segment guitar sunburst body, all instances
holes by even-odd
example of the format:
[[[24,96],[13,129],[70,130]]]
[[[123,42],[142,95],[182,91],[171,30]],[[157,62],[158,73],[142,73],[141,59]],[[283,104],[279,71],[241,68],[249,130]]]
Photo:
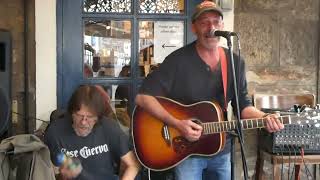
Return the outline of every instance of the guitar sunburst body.
[[[137,106],[134,111],[132,119],[132,135],[136,154],[140,162],[145,166],[153,170],[158,171],[166,170],[175,166],[185,159],[192,155],[211,156],[223,149],[225,142],[225,132],[210,134],[203,134],[198,141],[190,142],[183,138],[177,130],[169,126],[167,126],[161,121],[148,113],[138,106]],[[160,103],[168,112],[179,120],[192,119],[198,121],[202,124],[208,122],[219,122],[224,120],[222,110],[216,103],[205,101],[189,105],[184,105],[172,100],[162,97],[157,97],[157,99]]]
[[[175,166],[185,159],[192,155],[210,156],[215,154],[223,149],[225,144],[225,133],[234,130],[240,126],[243,129],[254,129],[267,127],[268,122],[268,118],[241,119],[240,121],[230,120],[232,121],[224,121],[223,113],[219,105],[214,102],[204,101],[189,105],[184,105],[170,99],[161,97],[157,97],[157,99],[162,106],[173,116],[180,120],[190,119],[196,121],[203,127],[202,134],[199,140],[192,142],[187,141],[176,129],[165,124],[160,120],[154,117],[140,107],[136,106],[132,116],[132,134],[135,151],[139,160],[144,166],[156,171],[166,170]],[[283,116],[279,116],[278,120],[285,125],[293,123],[303,126],[312,124],[316,127],[320,127],[320,114],[319,109],[309,109],[304,112]]]

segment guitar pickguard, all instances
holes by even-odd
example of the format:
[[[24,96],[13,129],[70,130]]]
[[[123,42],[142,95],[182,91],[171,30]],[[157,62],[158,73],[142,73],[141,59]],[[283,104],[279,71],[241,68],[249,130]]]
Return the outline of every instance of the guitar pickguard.
[[[191,148],[189,147],[195,142],[191,142],[187,140],[181,136],[176,136],[178,137],[173,138],[173,147],[174,151],[178,154],[185,154],[189,152]]]

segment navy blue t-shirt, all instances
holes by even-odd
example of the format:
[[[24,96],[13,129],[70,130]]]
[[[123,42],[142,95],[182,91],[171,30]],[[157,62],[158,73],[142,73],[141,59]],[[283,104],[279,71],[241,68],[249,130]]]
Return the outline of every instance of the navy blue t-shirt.
[[[48,145],[51,155],[52,162],[56,165],[57,155],[62,152],[70,157],[74,157],[79,159],[84,169],[76,180],[93,179],[111,179],[115,178],[114,162],[121,160],[119,159],[130,151],[129,142],[129,138],[120,128],[116,121],[104,118],[99,120],[99,121],[94,127],[92,131],[88,136],[84,137],[77,136],[72,127],[72,116],[68,114],[63,118],[52,121],[45,132],[45,143]]]

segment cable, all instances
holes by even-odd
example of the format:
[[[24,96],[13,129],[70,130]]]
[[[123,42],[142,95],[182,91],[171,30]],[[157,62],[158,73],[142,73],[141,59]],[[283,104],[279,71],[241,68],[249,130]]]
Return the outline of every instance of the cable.
[[[289,153],[289,160],[288,173],[288,180],[289,180],[290,176],[290,172],[291,160],[291,151],[289,145],[287,145]]]
[[[227,37],[227,43],[229,51],[229,56],[230,54],[232,72],[233,82],[234,92],[235,98],[236,112],[237,126],[236,130],[238,134],[238,138],[240,146],[241,157],[242,159],[242,163],[244,175],[244,179],[247,180],[248,178],[248,171],[243,142],[243,134],[240,119],[241,115],[240,114],[239,95],[239,90],[238,83],[240,83],[236,81],[240,78],[239,74],[237,77],[236,73],[235,64],[233,57],[232,48],[232,44],[230,38],[228,39]],[[239,69],[241,65],[241,61],[238,61],[238,67]],[[236,38],[237,37],[238,42],[239,42],[239,38],[237,34]],[[239,57],[238,57],[239,59],[241,58]],[[240,73],[239,70],[238,73]]]
[[[45,120],[44,120],[34,117],[28,116],[30,117],[26,118],[25,115],[12,111],[11,112],[11,113],[16,114],[22,118],[25,119],[32,119],[43,122],[47,124],[49,124],[49,122]]]
[[[293,166],[293,170],[291,174],[290,180],[291,180],[296,169],[295,168],[296,161],[297,155],[296,157],[297,154],[295,148],[295,147],[293,144],[292,146],[294,153],[294,157],[295,155]],[[299,171],[300,171],[300,170],[299,169]],[[298,173],[299,173],[299,172],[298,171]]]
[[[237,68],[238,75],[237,76],[237,83],[241,82],[240,81],[240,73],[239,75],[240,71],[240,65],[241,51],[240,38],[238,34],[236,34],[236,36],[238,47],[238,60],[239,64]],[[237,90],[239,91],[239,89]],[[239,94],[239,92],[237,93]]]
[[[304,160],[304,150],[302,146],[301,148],[301,152],[300,150],[302,161],[303,163],[305,168],[305,172],[307,176],[308,179],[309,175],[313,180],[313,175],[311,173]]]
[[[150,173],[151,175],[150,169],[151,168],[147,168],[148,172],[148,180],[151,180],[151,176]]]
[[[281,146],[280,144],[280,149],[282,161],[281,166],[281,180],[283,180],[283,174],[284,176],[283,172],[284,160],[283,154],[283,151],[281,147]]]

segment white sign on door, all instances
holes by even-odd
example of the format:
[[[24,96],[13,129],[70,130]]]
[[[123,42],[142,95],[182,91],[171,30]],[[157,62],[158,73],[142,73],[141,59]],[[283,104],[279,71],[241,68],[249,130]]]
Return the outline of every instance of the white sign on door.
[[[183,46],[184,44],[184,23],[180,21],[155,21],[154,24],[154,59],[155,63],[162,63],[166,56],[168,55],[175,50]]]

